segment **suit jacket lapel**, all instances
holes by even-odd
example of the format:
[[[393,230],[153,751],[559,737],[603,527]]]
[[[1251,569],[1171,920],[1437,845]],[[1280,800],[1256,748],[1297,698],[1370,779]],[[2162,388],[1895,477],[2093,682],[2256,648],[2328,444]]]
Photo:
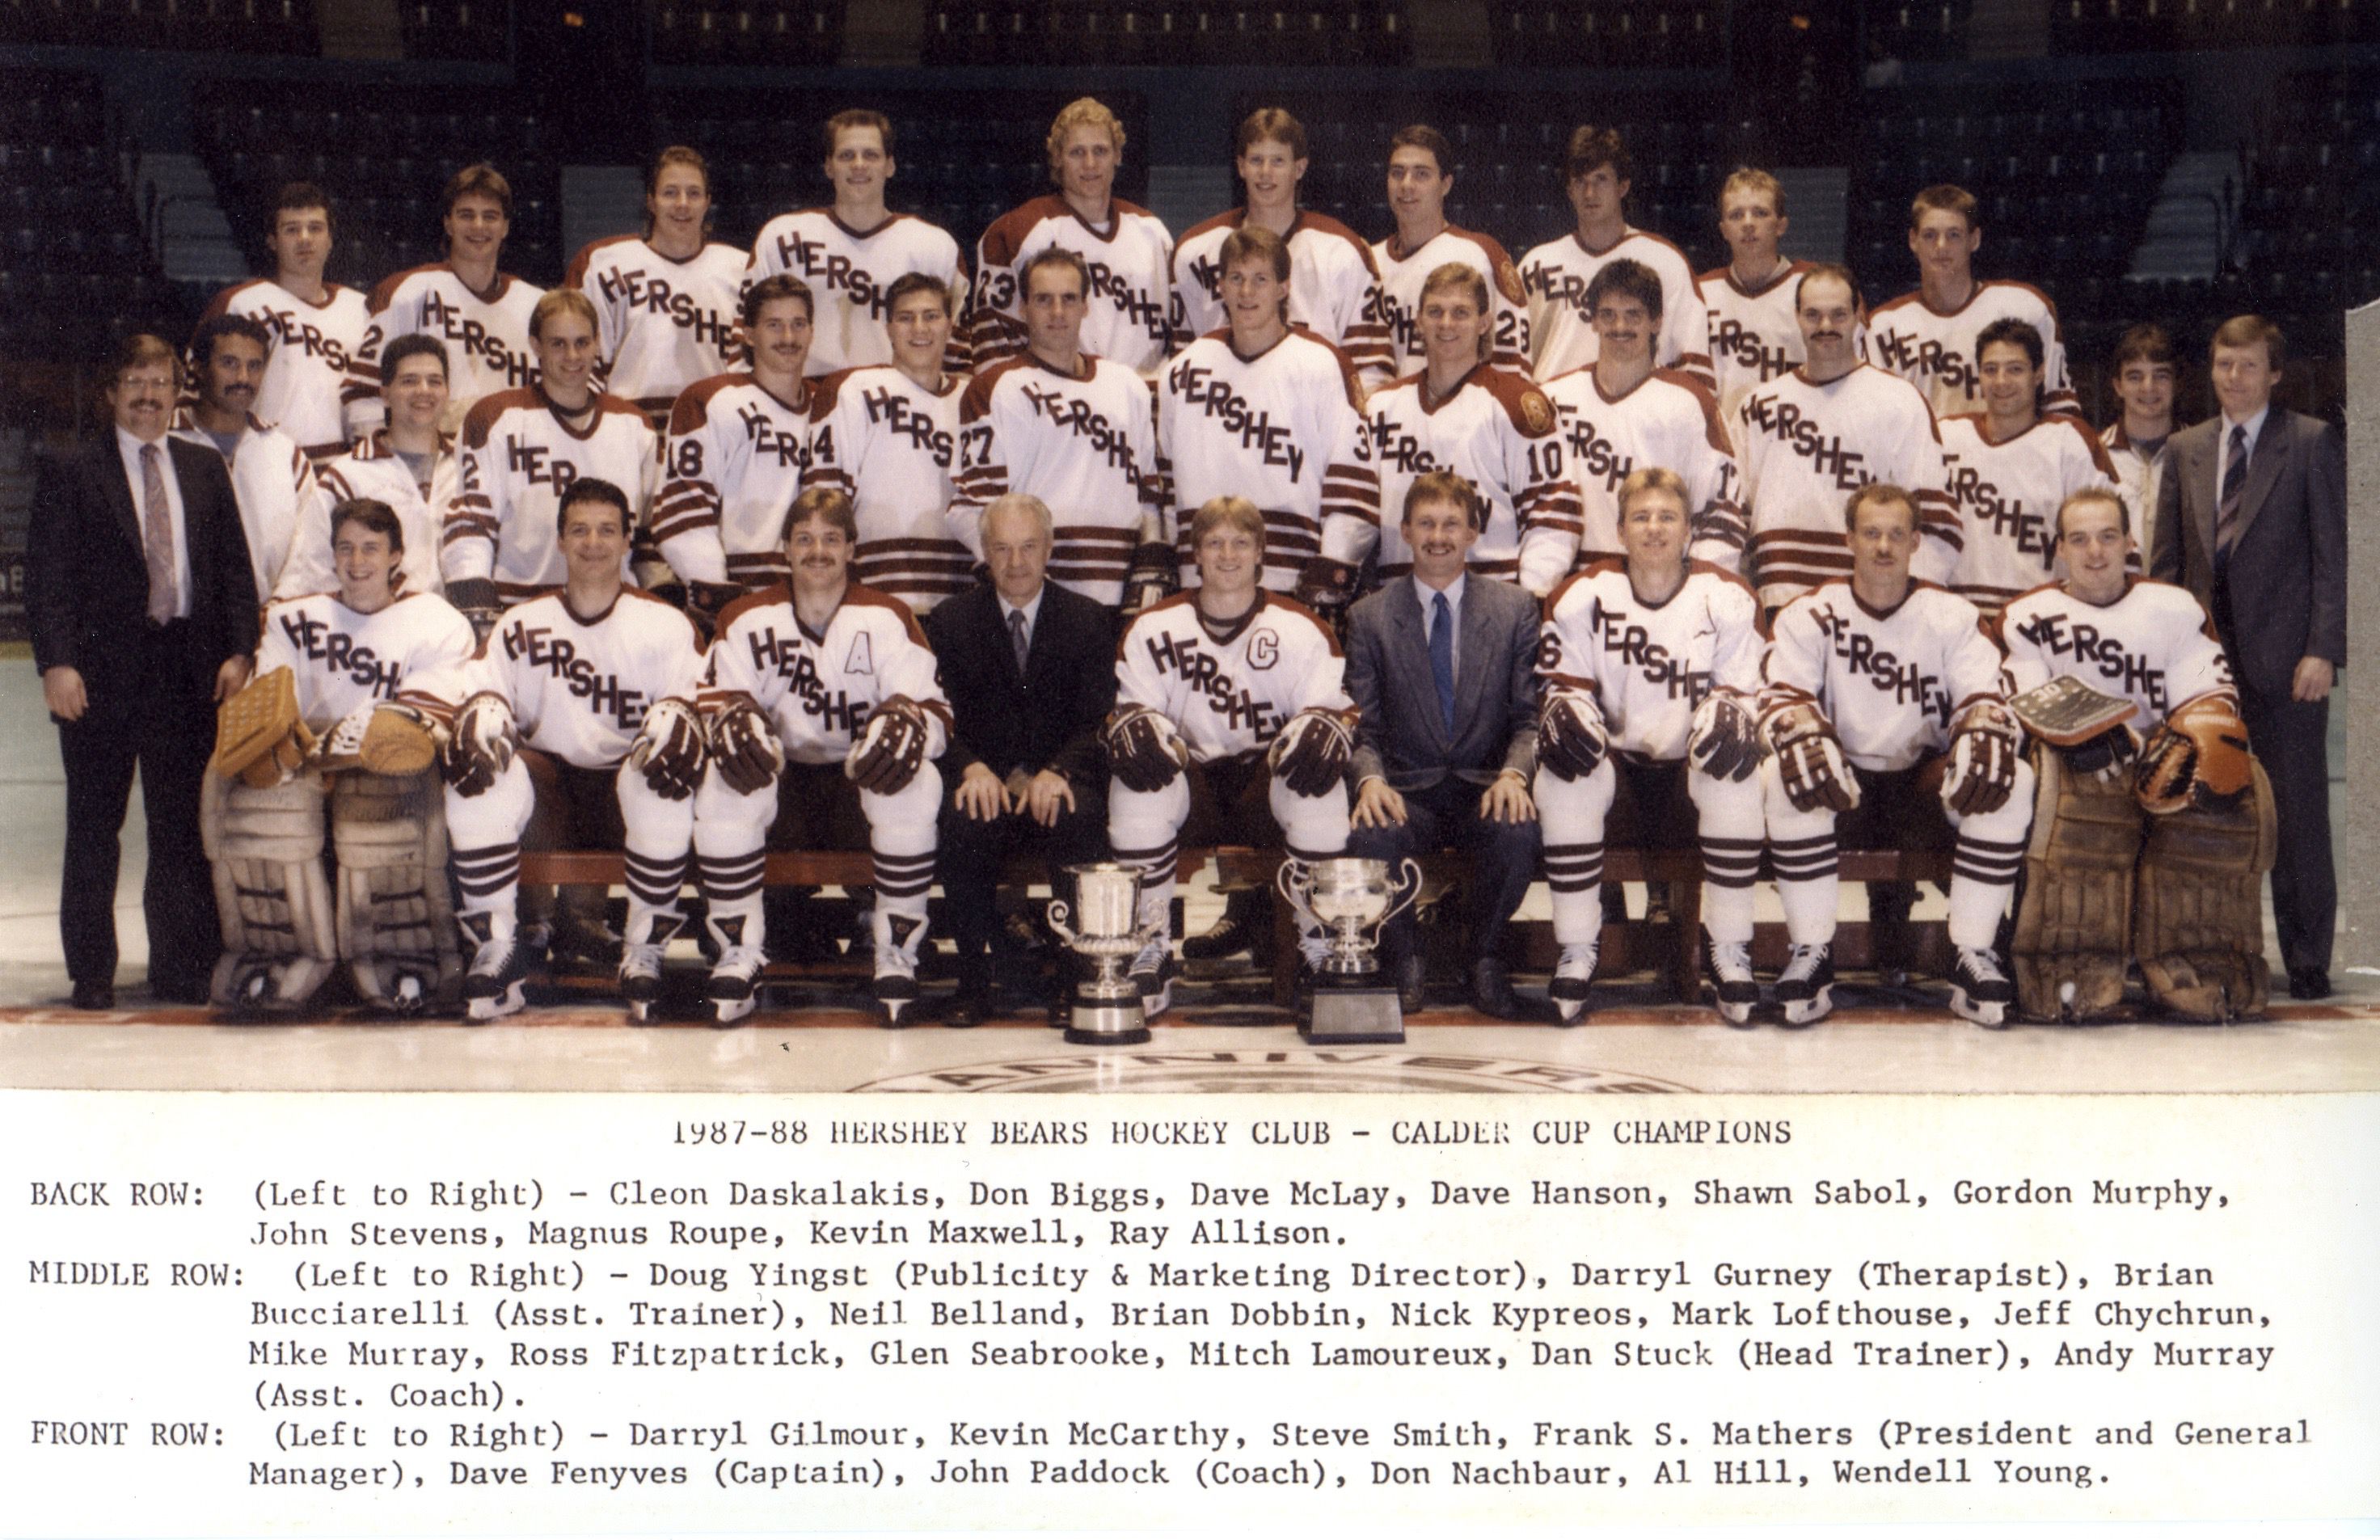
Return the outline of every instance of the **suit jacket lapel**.
[[[2211,566],[2216,549],[2216,527],[2221,490],[2216,473],[2217,446],[2223,427],[2219,415],[2210,424],[2211,430],[2191,446],[2187,465],[2173,467],[2186,476],[2185,487],[2204,489],[2204,500],[2184,496],[2184,508],[2194,523],[2201,548]]]
[[[1484,589],[1488,580],[1475,576],[1465,578],[1465,601],[1461,612],[1455,714],[1457,742],[1493,688],[1495,683],[1486,676],[1485,671],[1492,661],[1489,632],[1492,620]]]
[[[1418,595],[1409,576],[1396,578],[1390,607],[1393,630],[1392,646],[1401,655],[1391,674],[1405,681],[1413,708],[1433,741],[1444,746],[1449,741],[1441,722],[1434,680],[1429,662],[1427,630]]]
[[[139,511],[135,504],[130,486],[115,435],[111,430],[103,440],[95,468],[101,479],[103,494],[116,516],[119,526],[131,540],[136,552],[145,553],[146,547]]]
[[[2243,538],[2280,478],[2284,465],[2294,447],[2296,440],[2287,415],[2277,406],[2271,408],[2250,461],[2247,479],[2242,491],[2240,518],[2234,540]]]

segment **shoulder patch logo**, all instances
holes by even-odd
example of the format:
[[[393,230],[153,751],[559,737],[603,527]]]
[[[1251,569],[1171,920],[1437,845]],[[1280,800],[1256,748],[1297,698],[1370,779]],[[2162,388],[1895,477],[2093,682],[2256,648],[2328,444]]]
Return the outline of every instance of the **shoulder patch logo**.
[[[862,629],[855,637],[844,662],[844,671],[847,675],[872,675],[872,648],[870,634]]]
[[[1497,285],[1506,298],[1515,303],[1521,302],[1524,294],[1521,274],[1515,263],[1507,258],[1496,264],[1495,278]]]
[[[1542,434],[1551,430],[1554,421],[1553,410],[1547,397],[1537,390],[1530,389],[1522,394],[1521,407],[1524,425],[1533,435]]]

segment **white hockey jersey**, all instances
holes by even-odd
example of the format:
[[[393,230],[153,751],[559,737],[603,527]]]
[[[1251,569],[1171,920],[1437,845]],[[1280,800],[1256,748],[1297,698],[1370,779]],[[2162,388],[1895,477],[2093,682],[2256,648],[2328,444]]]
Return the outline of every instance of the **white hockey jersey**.
[[[1388,332],[1387,365],[1367,380],[1378,382],[1416,372],[1427,365],[1418,325],[1422,295],[1428,275],[1440,266],[1456,261],[1478,271],[1488,284],[1492,311],[1489,363],[1526,375],[1532,372],[1530,318],[1520,275],[1505,249],[1487,236],[1449,225],[1411,253],[1401,255],[1394,236],[1372,246],[1372,255],[1380,278],[1380,318]]]
[[[1513,582],[1542,599],[1572,568],[1580,529],[1577,491],[1567,476],[1554,406],[1527,377],[1484,364],[1470,372],[1449,396],[1426,402],[1426,375],[1415,374],[1376,390],[1365,407],[1380,488],[1377,572],[1383,584],[1410,572],[1413,554],[1401,528],[1405,500],[1414,481],[1432,471],[1450,471],[1468,480],[1486,503],[1486,524],[1466,562],[1468,571]],[[1342,533],[1369,547],[1372,527],[1355,524]]]
[[[2235,690],[2230,668],[2209,616],[2188,589],[2155,580],[2128,577],[2125,592],[2111,604],[2095,605],[2068,594],[2060,586],[2046,585],[2010,601],[1996,624],[2006,657],[2007,688],[2011,697],[2060,676],[2072,675],[2098,691],[2129,699],[2140,709],[2129,725],[2143,734],[2165,721],[2174,708],[2205,694]]]
[[[1949,747],[1950,723],[1975,700],[2002,698],[2002,660],[1973,604],[1933,584],[1913,582],[1900,605],[1883,613],[1868,608],[1845,578],[1823,584],[1787,605],[1777,616],[1764,670],[1763,719],[1796,704],[1814,704],[1833,724],[1847,758],[1859,769],[1899,771]]]
[[[1571,576],[1547,600],[1536,671],[1545,683],[1592,690],[1599,700],[1612,749],[1640,760],[1676,761],[1685,758],[1694,709],[1715,689],[1737,696],[1750,708],[1760,687],[1760,662],[1767,637],[1756,599],[1743,579],[1706,563],[1690,563],[1680,589],[1658,606],[1638,600],[1624,564],[1608,560]]]
[[[735,697],[748,697],[769,716],[789,761],[812,765],[842,762],[871,712],[887,698],[900,695],[924,708],[929,723],[926,758],[939,758],[949,742],[951,712],[939,678],[939,665],[912,613],[897,599],[852,584],[821,634],[813,634],[797,620],[790,589],[781,585],[738,600],[723,612],[703,675],[700,700],[706,712],[715,712]]]
[[[978,281],[968,329],[974,368],[980,375],[995,362],[1025,352],[1023,269],[1029,258],[1054,245],[1082,255],[1089,271],[1088,312],[1079,337],[1082,350],[1153,377],[1169,353],[1170,274],[1173,240],[1161,221],[1148,210],[1114,199],[1105,233],[1085,222],[1060,195],[1036,198],[998,219],[986,230],[978,246]]]
[[[1708,318],[1706,346],[1722,424],[1730,421],[1747,391],[1783,374],[1805,362],[1806,350],[1794,309],[1799,282],[1814,264],[1794,260],[1756,290],[1741,285],[1730,267],[1718,268],[1696,277]]]
[[[1983,414],[1963,414],[1940,419],[1947,487],[1961,523],[1964,542],[1951,587],[1987,614],[1996,613],[2009,600],[2058,576],[2055,517],[2066,496],[2087,487],[2114,487],[2114,472],[2103,446],[2078,418],[2045,416],[2025,431],[2001,443],[1988,442]]]
[[[1347,226],[1327,216],[1300,210],[1286,239],[1291,261],[1289,320],[1342,348],[1361,375],[1384,376],[1389,366],[1389,330],[1379,306],[1379,274],[1370,248]],[[1229,323],[1220,297],[1220,248],[1247,217],[1241,208],[1208,219],[1186,231],[1172,254],[1172,323],[1174,343],[1179,346]]]
[[[779,273],[792,273],[808,286],[816,308],[806,372],[815,378],[856,367],[892,363],[892,358],[887,328],[889,289],[896,280],[912,273],[925,273],[952,288],[952,335],[945,350],[945,367],[965,372],[968,350],[962,322],[967,314],[968,281],[959,244],[949,232],[920,218],[895,212],[864,234],[839,221],[832,208],[808,208],[779,215],[762,226],[745,268],[745,287]]]
[[[251,415],[225,463],[239,510],[258,594],[261,599],[275,595],[282,570],[286,564],[302,519],[317,496],[317,481],[308,456],[288,435]],[[222,453],[213,436],[199,429],[188,407],[178,409],[173,419],[173,437]]]
[[[1227,330],[1201,337],[1182,351],[1166,369],[1160,389],[1158,455],[1182,549],[1184,583],[1195,581],[1187,532],[1197,508],[1220,494],[1245,496],[1262,511],[1266,523],[1263,587],[1284,591],[1293,588],[1305,563],[1318,552],[1353,566],[1360,565],[1379,520],[1379,482],[1362,411],[1363,391],[1343,351],[1294,328],[1254,358],[1238,356]]]
[[[319,736],[367,702],[403,701],[442,714],[455,703],[449,697],[456,677],[472,658],[476,640],[469,622],[435,593],[401,593],[386,607],[368,615],[349,608],[335,593],[322,592],[275,602],[266,610],[255,661],[259,677],[285,665],[292,670],[299,715]]]
[[[1868,318],[1862,350],[1867,361],[1903,378],[1924,392],[1938,418],[1984,408],[1975,353],[1975,338],[1985,326],[2003,318],[2015,318],[2034,326],[2044,343],[2043,408],[2046,413],[2075,412],[2079,406],[2070,383],[2062,335],[2053,302],[2036,287],[2011,280],[1978,281],[1966,304],[1950,313],[1935,310],[1917,290],[1876,307]]]
[[[369,317],[362,345],[351,359],[346,387],[350,427],[358,431],[379,427],[385,418],[381,400],[381,350],[396,338],[417,333],[441,339],[447,348],[450,396],[456,403],[469,403],[494,392],[533,386],[541,377],[530,342],[530,317],[544,290],[501,273],[492,292],[483,295],[469,288],[447,263],[438,262],[391,274],[373,288],[367,299]]]
[[[1962,536],[1944,484],[1940,441],[1931,411],[1914,387],[1879,370],[1863,364],[1821,385],[1798,369],[1745,394],[1730,427],[1742,480],[1741,499],[1750,533],[1746,566],[1766,606],[1778,607],[1814,586],[1852,570],[1843,519],[1849,493],[1875,480],[1901,486],[1916,498],[1921,540],[1912,564],[1914,576],[1947,585],[1958,560]]]
[[[598,317],[599,388],[634,403],[656,421],[686,385],[740,365],[743,352],[736,337],[746,257],[738,249],[708,242],[695,257],[682,261],[666,257],[640,237],[623,236],[592,241],[577,254],[565,275],[565,286],[580,289],[593,302]]]
[[[1707,386],[1682,371],[1657,370],[1618,399],[1606,396],[1592,367],[1557,377],[1543,388],[1557,411],[1566,469],[1580,499],[1582,527],[1578,565],[1620,558],[1619,492],[1627,477],[1638,467],[1661,467],[1676,472],[1687,485],[1691,556],[1735,572],[1742,570],[1746,534],[1737,487],[1737,467]]]
[[[683,580],[715,584],[732,582],[748,591],[787,579],[783,523],[810,464],[811,413],[816,388],[805,380],[801,399],[789,405],[767,390],[747,371],[716,375],[687,387],[673,406],[659,491],[653,502],[652,533],[664,559]]]
[[[448,587],[459,579],[492,577],[504,600],[516,603],[559,586],[566,577],[556,523],[562,498],[575,479],[590,477],[611,481],[627,496],[632,519],[641,524],[658,477],[656,437],[635,405],[614,395],[598,395],[593,419],[585,430],[574,430],[558,416],[540,388],[525,388],[484,396],[466,416],[459,444],[455,494],[448,505],[443,535],[442,569]]]
[[[624,761],[653,704],[667,697],[694,704],[705,661],[692,622],[682,611],[643,590],[624,587],[609,610],[584,620],[571,612],[565,592],[551,593],[508,608],[445,697],[455,709],[472,695],[493,691],[510,702],[524,744],[582,770],[610,770]]]
[[[442,594],[441,547],[444,515],[454,494],[457,463],[452,441],[443,439],[432,462],[431,481],[419,481],[406,460],[389,448],[384,430],[359,442],[349,453],[317,467],[317,493],[302,517],[273,599],[285,599],[330,589],[336,582],[333,566],[331,511],[338,504],[360,497],[385,502],[398,517],[404,541],[401,564],[405,592]]]
[[[200,317],[201,322],[230,314],[262,323],[273,338],[263,381],[252,406],[255,416],[282,429],[318,464],[345,451],[350,440],[344,403],[348,376],[370,327],[365,296],[359,291],[330,283],[321,304],[303,299],[270,279],[256,279],[226,287],[215,296]]]
[[[1278,594],[1260,592],[1249,612],[1220,625],[1198,613],[1196,589],[1179,593],[1142,612],[1129,626],[1118,646],[1117,705],[1146,705],[1177,725],[1193,758],[1200,763],[1243,755],[1269,746],[1289,719],[1310,707],[1347,710],[1353,704],[1343,686],[1344,661],[1334,635],[1311,610]]]
[[[1594,364],[1600,354],[1586,297],[1591,282],[1603,268],[1620,260],[1633,261],[1651,270],[1661,282],[1662,311],[1653,355],[1656,368],[1681,370],[1708,385],[1713,362],[1708,353],[1708,311],[1687,257],[1675,244],[1648,232],[1632,228],[1605,251],[1590,251],[1573,233],[1529,250],[1521,264],[1522,285],[1529,302],[1533,372],[1543,381]]]
[[[835,487],[852,499],[859,536],[851,572],[855,581],[899,599],[918,613],[973,586],[972,569],[980,557],[980,537],[973,520],[963,520],[964,531],[953,528],[953,473],[964,379],[949,375],[941,393],[930,392],[891,365],[850,370],[820,380],[811,390],[811,458],[802,485]]]
[[[1029,353],[1002,360],[977,376],[959,398],[954,494],[947,514],[949,537],[966,545],[971,562],[980,548],[980,515],[992,502],[1011,492],[1030,493],[1050,506],[1054,524],[1048,577],[1104,604],[1119,603],[1134,548],[1139,543],[1145,515],[1164,516],[1149,386],[1140,375],[1122,364],[1086,354],[1075,375],[1062,373]]]

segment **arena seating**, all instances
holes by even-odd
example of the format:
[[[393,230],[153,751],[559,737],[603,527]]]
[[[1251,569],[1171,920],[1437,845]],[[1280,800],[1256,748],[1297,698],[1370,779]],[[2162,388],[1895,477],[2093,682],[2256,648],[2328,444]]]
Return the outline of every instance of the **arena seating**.
[[[1714,0],[1492,0],[1489,7],[1497,62],[1506,67],[1706,67],[1725,62],[1727,7]]]
[[[1402,65],[1409,57],[1409,30],[1401,0],[1281,0],[1252,4],[1247,0],[928,0],[921,47],[924,63],[953,65]]]
[[[2333,318],[2337,312],[2380,297],[2380,258],[2368,238],[2369,222],[2380,210],[2380,83],[2362,73],[2294,75],[2266,108],[2255,142],[2244,152],[2239,255],[2242,266],[2281,315]]]
[[[1973,9],[1973,0],[1871,0],[1862,8],[1873,53],[1904,61],[1927,61],[1963,57],[1967,51],[1967,26]]]
[[[2050,0],[2050,23],[2053,44],[2062,50],[2098,53],[2241,47],[2314,46],[2380,40],[2380,6],[2370,0]]]
[[[112,47],[226,50],[264,55],[311,55],[320,51],[313,0],[0,0],[0,36],[13,42]]]
[[[510,47],[510,14],[506,0],[396,0],[406,55],[411,59],[498,62],[506,57]]]
[[[819,65],[834,63],[841,50],[845,7],[842,0],[655,0],[650,8],[651,55],[656,63],[679,66],[722,65]]]

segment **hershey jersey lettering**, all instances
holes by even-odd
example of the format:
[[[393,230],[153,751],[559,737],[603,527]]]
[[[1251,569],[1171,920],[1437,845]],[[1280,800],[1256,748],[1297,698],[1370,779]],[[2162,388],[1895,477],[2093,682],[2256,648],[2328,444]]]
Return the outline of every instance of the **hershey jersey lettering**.
[[[2077,623],[2065,613],[2048,612],[2021,622],[2016,632],[2024,640],[2058,657],[2071,658],[2079,665],[2094,666],[2102,679],[2113,682],[2117,690],[2144,697],[2161,717],[2170,709],[2166,671],[2151,667],[2146,658],[2126,650],[2121,640],[2093,624]]]
[[[1925,672],[1917,661],[1901,661],[1893,651],[1877,648],[1873,637],[1853,628],[1847,617],[1823,607],[1813,617],[1834,656],[1843,661],[1848,675],[1864,678],[1879,693],[1890,696],[1896,704],[1913,704],[1947,726],[1953,704],[1938,675]]]
[[[1086,400],[1026,382],[1020,386],[1022,394],[1038,415],[1090,442],[1111,467],[1134,472],[1137,465],[1128,437]]]
[[[1798,404],[1779,400],[1773,393],[1755,392],[1746,397],[1741,408],[1742,420],[1780,443],[1797,456],[1810,461],[1819,474],[1830,476],[1838,488],[1846,492],[1858,490],[1870,479],[1864,473],[1865,455],[1846,448],[1842,437],[1825,434],[1816,420],[1806,417]]]
[[[1168,373],[1168,388],[1185,405],[1198,406],[1208,418],[1219,419],[1227,432],[1237,434],[1243,448],[1257,450],[1262,464],[1285,468],[1292,481],[1301,481],[1306,452],[1295,443],[1293,428],[1272,422],[1269,411],[1257,412],[1250,402],[1226,381],[1217,379],[1214,371],[1197,364],[1178,361]]]
[[[778,467],[807,467],[810,462],[809,446],[801,434],[785,432],[767,406],[757,401],[748,401],[737,407],[737,418],[743,427],[755,461],[764,455],[772,456]]]
[[[506,440],[507,469],[521,475],[529,485],[547,484],[552,487],[557,496],[563,494],[576,482],[578,473],[573,461],[554,455],[549,448],[509,435]]]
[[[1938,382],[1970,396],[1978,395],[1980,382],[1974,363],[1962,353],[1934,339],[1919,339],[1892,330],[1881,330],[1871,334],[1885,368],[1906,378],[1913,373],[1923,378],[1930,397],[1933,383]]]
[[[827,732],[857,734],[873,709],[868,699],[854,702],[847,691],[829,689],[820,673],[814,651],[798,641],[782,641],[773,627],[762,627],[746,635],[755,669],[783,678],[804,714],[820,721]],[[872,673],[869,669],[852,670],[846,666],[846,672]]]
[[[2049,519],[2020,499],[2004,495],[1996,482],[1985,479],[1978,467],[1959,463],[1954,456],[1946,455],[1947,487],[1968,526],[1987,525],[1992,531],[2024,554],[2038,557],[2045,573],[2052,567],[2055,555],[2055,531]]]
[[[1651,632],[1643,624],[1633,622],[1629,611],[1605,605],[1598,595],[1588,616],[1590,628],[1597,637],[1604,652],[1621,668],[1635,670],[1647,685],[1664,691],[1670,699],[1683,698],[1697,704],[1710,692],[1712,673],[1706,669],[1694,669],[1662,644],[1653,640]]]
[[[614,304],[625,302],[630,310],[666,317],[678,329],[690,332],[698,342],[725,350],[735,331],[732,321],[705,308],[698,295],[676,287],[666,276],[651,276],[638,269],[605,269],[596,278],[604,301]]]
[[[951,467],[955,436],[939,425],[933,417],[917,409],[910,398],[886,386],[877,386],[865,391],[860,397],[870,424],[882,424],[888,431],[906,439],[915,449],[929,456],[945,472]]]
[[[883,321],[887,310],[889,285],[880,285],[876,277],[844,253],[830,252],[826,241],[803,236],[797,229],[781,234],[774,244],[780,271],[793,271],[829,290],[847,296],[849,305],[865,310],[871,320]]]
[[[480,321],[465,317],[434,288],[423,297],[423,316],[437,334],[480,361],[483,369],[501,374],[507,389],[528,385],[536,376],[536,361],[526,355],[515,353],[502,338],[490,332]],[[375,351],[368,340],[367,351]],[[380,329],[376,322],[373,332],[376,336]]]
[[[267,308],[251,314],[265,325],[274,339],[274,352],[292,347],[308,358],[320,359],[330,369],[342,372],[347,369],[351,357],[343,340],[326,333],[312,321],[301,320],[298,312],[288,309]]]
[[[1766,346],[1758,332],[1733,317],[1717,317],[1710,330],[1710,343],[1716,362],[1724,358],[1763,382],[1778,377],[1795,366],[1796,361],[1783,346]]]
[[[281,628],[294,649],[307,658],[323,663],[331,675],[345,675],[352,684],[366,687],[372,698],[393,699],[404,672],[402,663],[395,659],[382,660],[370,646],[358,646],[353,637],[334,628],[321,619],[291,607],[278,616]]]
[[[1160,632],[1147,638],[1146,645],[1152,664],[1160,674],[1177,673],[1195,690],[1206,695],[1208,707],[1228,731],[1245,729],[1253,733],[1259,744],[1268,743],[1278,735],[1285,720],[1268,701],[1260,701],[1221,671],[1220,661],[1202,648],[1196,637],[1172,636]],[[1260,630],[1250,638],[1250,657],[1257,660],[1278,651],[1279,637]]]
[[[1581,415],[1572,417],[1564,434],[1567,461],[1578,484],[1584,489],[1590,480],[1600,480],[1606,492],[1615,492],[1634,468],[1634,457],[1621,453],[1616,445],[1597,432],[1593,423]]]
[[[516,619],[500,633],[507,659],[543,671],[564,684],[572,697],[587,703],[591,715],[608,715],[622,733],[633,733],[641,728],[649,700],[644,691],[624,686],[615,673],[598,673],[592,660],[580,654],[573,638],[556,636],[550,626],[534,626]]]

